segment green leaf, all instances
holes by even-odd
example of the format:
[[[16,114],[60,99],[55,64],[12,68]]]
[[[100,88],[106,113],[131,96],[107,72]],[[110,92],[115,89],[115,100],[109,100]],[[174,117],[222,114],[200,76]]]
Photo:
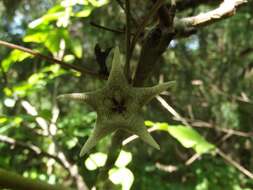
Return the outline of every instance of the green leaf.
[[[154,122],[147,120],[146,122],[145,120],[145,125],[149,127],[153,126],[154,124]]]
[[[69,32],[64,28],[59,28],[53,29],[50,27],[39,27],[41,28],[31,29],[29,30],[27,34],[23,39],[23,41],[28,42],[42,43],[43,44],[47,47],[49,51],[53,53],[58,52],[60,48],[60,44],[61,40],[70,41]]]
[[[116,166],[119,167],[124,167],[131,162],[132,158],[132,154],[130,152],[122,151],[121,151],[118,158],[117,159],[115,163]]]
[[[77,58],[81,58],[82,56],[83,50],[82,52],[83,48],[82,50],[82,45],[80,41],[81,40],[74,39],[71,43],[71,49],[74,54]]]
[[[46,41],[48,34],[46,33],[50,31],[46,30],[45,32],[45,30],[43,31],[38,31],[32,34],[30,34],[26,35],[23,39],[24,42],[29,42],[42,43]]]
[[[84,9],[80,11],[75,14],[75,17],[88,17],[91,13],[93,9],[91,8],[93,7],[87,7],[89,6],[85,7],[84,8]]]
[[[32,55],[22,51],[18,50],[16,50],[16,49],[12,51],[9,56],[2,61],[2,66],[5,72],[7,72],[12,64],[15,62],[20,62],[26,59],[27,58],[32,57]]]
[[[65,12],[65,8],[59,5],[57,5],[55,6],[49,10],[48,11],[46,14],[39,18],[35,20],[30,23],[29,23],[28,27],[31,28],[35,28],[41,25],[46,25],[53,21],[55,21],[64,16]]]
[[[196,152],[200,154],[205,153],[209,151],[214,149],[214,145],[213,145],[209,143],[198,133],[193,129],[188,127],[182,126],[175,126],[173,127],[169,127],[169,133],[181,143],[184,147],[189,148],[193,148]]]
[[[88,0],[65,0],[61,2],[61,5],[65,7],[74,6],[79,4],[80,5],[88,5]]]
[[[130,189],[132,185],[134,180],[134,176],[132,172],[127,168],[123,168],[125,167],[121,168],[112,168],[109,172],[109,177],[110,181],[111,181],[115,184],[121,184],[122,188],[122,190],[130,190]]]
[[[186,148],[192,148],[199,154],[207,153],[213,151],[215,148],[216,147],[212,144],[206,141],[197,131],[192,128],[185,126],[179,125],[173,126],[169,125],[166,123],[155,123],[155,126],[160,130],[166,131],[172,136],[176,139]]]
[[[69,149],[73,148],[75,145],[76,147],[76,145],[78,141],[79,140],[75,137],[66,141],[66,144],[68,148]]]
[[[88,0],[90,4],[91,3],[93,6],[98,7],[102,6],[108,3],[110,1],[106,0]]]
[[[0,117],[0,124],[2,124],[6,122],[8,120],[7,117]]]
[[[89,170],[95,170],[99,168],[100,167],[104,166],[105,163],[107,158],[107,155],[103,153],[99,152],[93,154],[89,154],[91,155],[86,159],[85,164],[86,168]]]

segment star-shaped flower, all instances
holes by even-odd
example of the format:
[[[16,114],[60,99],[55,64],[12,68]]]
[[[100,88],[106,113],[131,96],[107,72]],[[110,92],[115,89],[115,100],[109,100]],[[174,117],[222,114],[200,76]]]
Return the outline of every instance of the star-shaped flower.
[[[124,130],[135,135],[139,136],[142,140],[155,148],[159,149],[159,146],[156,142],[148,132],[144,124],[144,120],[140,113],[143,105],[147,104],[150,100],[163,91],[164,91],[172,84],[169,82],[161,84],[151,87],[134,87],[129,84],[124,74],[122,62],[119,50],[118,48],[115,48],[113,57],[112,66],[108,80],[103,88],[98,90],[89,92],[81,93],[76,93],[60,95],[58,98],[65,98],[73,100],[79,100],[84,102],[91,106],[97,113],[97,119],[95,127],[92,133],[82,148],[80,154],[81,157],[85,154],[98,143],[98,141],[107,135],[117,130]]]

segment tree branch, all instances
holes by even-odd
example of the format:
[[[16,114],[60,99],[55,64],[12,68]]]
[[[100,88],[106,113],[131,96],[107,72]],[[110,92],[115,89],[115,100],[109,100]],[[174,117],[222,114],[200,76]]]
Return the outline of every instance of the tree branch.
[[[126,9],[123,4],[121,0],[116,0],[119,5],[122,9],[122,10],[126,12]],[[135,25],[138,25],[137,21],[135,19],[131,13],[130,11],[129,16],[130,18]]]
[[[217,149],[217,153],[225,160],[230,164],[236,168],[242,173],[251,179],[253,179],[253,173],[248,170],[238,163],[231,158],[225,153],[223,152],[219,149]]]
[[[130,49],[130,58],[131,58],[133,51],[141,33],[144,31],[145,27],[150,19],[155,15],[158,10],[162,5],[164,2],[164,0],[157,0],[156,2],[148,14],[147,14],[138,28],[132,40],[131,46]]]
[[[17,49],[24,52],[28,53],[34,56],[36,56],[42,59],[46,60],[50,62],[53,62],[60,65],[64,68],[67,69],[71,69],[80,72],[82,74],[88,74],[92,76],[94,76],[100,78],[105,78],[105,77],[100,75],[97,73],[93,71],[91,71],[82,67],[78,66],[79,65],[68,64],[60,60],[50,57],[44,55],[36,51],[14,44],[4,41],[0,40],[0,45],[2,45],[9,48],[13,49]]]
[[[188,27],[198,27],[208,25],[234,15],[237,8],[241,5],[247,2],[247,0],[224,0],[223,3],[221,3],[219,7],[215,9],[205,13],[201,13],[195,16],[189,17],[184,18],[175,20],[175,22],[176,30]]]
[[[22,148],[27,149],[39,156],[43,156],[54,159],[56,161],[66,169],[65,165],[64,164],[61,160],[60,158],[59,158],[55,155],[50,154],[42,150],[38,147],[32,144],[31,144],[16,140],[10,137],[2,135],[0,135],[0,142],[3,142],[9,144],[9,145],[18,146]]]
[[[240,171],[242,173],[251,179],[253,179],[253,173],[252,173],[248,170],[232,159],[224,153],[218,148],[216,148],[217,153],[225,160]],[[179,118],[182,123],[185,123],[185,119],[181,117]],[[195,155],[192,159],[194,160],[195,159]],[[190,127],[191,127],[191,125],[187,125]],[[188,162],[190,162],[189,159]],[[168,111],[170,112],[169,109]],[[197,159],[197,154],[196,157]],[[192,163],[192,160],[191,161]]]
[[[8,188],[22,190],[29,190],[27,189],[34,190],[72,190],[69,188],[65,187],[61,185],[51,185],[41,181],[37,180],[28,179],[21,176],[12,172],[7,171],[3,169],[0,169],[0,187],[4,188]]]
[[[200,128],[206,128],[211,129],[222,132],[227,134],[232,135],[243,137],[253,137],[253,132],[247,132],[239,131],[231,129],[223,128],[219,128],[214,126],[210,123],[203,121],[190,120],[186,118],[181,116],[178,112],[165,101],[161,96],[157,96],[156,98],[161,104],[164,108],[174,116],[174,120],[182,122],[184,125],[189,126]]]
[[[116,34],[122,34],[126,31],[117,29],[106,27],[107,26],[102,26],[98,24],[91,21],[90,24],[91,26],[96,27],[103,30],[115,33]]]

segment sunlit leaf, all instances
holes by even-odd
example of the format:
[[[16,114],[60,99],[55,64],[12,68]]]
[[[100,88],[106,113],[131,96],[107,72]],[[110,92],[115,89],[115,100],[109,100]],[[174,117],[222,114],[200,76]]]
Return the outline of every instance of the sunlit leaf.
[[[0,124],[1,124],[5,123],[8,119],[5,117],[0,117]]]
[[[29,23],[28,27],[31,28],[35,28],[42,24],[46,25],[47,24],[53,21],[56,21],[57,20],[65,14],[64,7],[57,5],[55,6],[48,11],[47,14],[46,14],[39,18],[35,20],[30,23]]]
[[[125,167],[121,168],[112,168],[109,172],[109,179],[115,184],[121,184],[122,188],[122,190],[130,190],[130,189],[132,185],[134,180],[134,176],[132,172],[127,168],[123,168]]]
[[[29,31],[26,36],[24,36],[23,40],[26,42],[41,43],[45,45],[48,49],[49,51],[53,53],[58,52],[60,48],[60,44],[61,40],[70,41],[71,41],[67,29],[62,28],[52,29],[48,27],[42,27],[42,28],[34,30],[29,30]]]
[[[33,34],[27,35],[23,38],[24,43],[25,42],[31,42],[38,43],[42,43],[46,41],[48,35],[47,33],[48,31],[39,31]]]
[[[184,147],[188,148],[192,148],[199,154],[207,153],[213,151],[215,148],[216,147],[212,144],[206,141],[197,131],[192,128],[185,126],[179,125],[175,126],[171,126],[166,123],[155,123],[155,126],[160,130],[166,131],[172,136],[180,142]]]
[[[6,96],[12,96],[12,90],[9,88],[5,87],[3,90],[3,92],[4,92]]]
[[[78,140],[75,136],[74,138],[67,140],[66,143],[67,146],[70,150],[72,148],[77,144]]]
[[[7,107],[11,108],[15,106],[16,100],[15,100],[11,98],[6,98],[4,101],[4,105]]]
[[[5,72],[8,71],[8,70],[12,64],[16,62],[20,62],[26,59],[27,58],[32,57],[32,55],[19,50],[16,50],[16,49],[12,51],[8,57],[4,59],[1,63],[2,64],[2,68],[3,68]]]
[[[61,3],[62,6],[66,7],[73,6],[78,4],[83,5],[88,5],[88,0],[63,0]]]
[[[69,54],[67,55],[65,55],[63,59],[64,62],[71,62],[72,63],[75,59],[75,57],[73,55]]]
[[[91,14],[92,10],[92,7],[85,7],[84,9],[80,11],[75,14],[75,17],[87,17]]]
[[[149,127],[153,126],[154,124],[154,122],[147,120],[146,122],[145,120],[145,125]]]
[[[103,153],[99,152],[93,154],[89,154],[91,155],[86,159],[85,164],[86,168],[89,170],[95,170],[99,168],[100,167],[104,166],[105,162],[107,158],[107,155]]]
[[[76,39],[74,39],[73,41],[72,39],[71,48],[73,52],[76,57],[81,58],[82,56],[82,52],[83,48],[82,50],[82,45],[80,41]]]
[[[130,152],[122,151],[121,151],[118,158],[117,159],[115,165],[118,167],[124,167],[131,162],[132,158],[132,154]]]
[[[43,79],[45,75],[42,73],[35,73],[31,75],[28,79],[28,84],[33,85],[37,83],[42,79]]]
[[[93,6],[98,7],[102,6],[108,3],[110,1],[106,0],[88,0]]]

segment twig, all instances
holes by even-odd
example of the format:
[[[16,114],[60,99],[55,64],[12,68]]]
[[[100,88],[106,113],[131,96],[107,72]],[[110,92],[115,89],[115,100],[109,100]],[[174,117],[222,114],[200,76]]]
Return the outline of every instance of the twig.
[[[2,169],[0,169],[0,187],[4,188],[8,188],[22,190],[29,190],[27,189],[34,190],[72,190],[69,188],[65,187],[61,185],[51,185],[41,181],[25,178],[15,173]]]
[[[171,165],[165,165],[158,162],[155,164],[155,165],[157,169],[158,169],[165,172],[172,173],[178,170],[179,168],[177,166]]]
[[[104,26],[102,26],[98,24],[91,21],[90,24],[91,26],[96,27],[100,29],[112,32],[118,34],[122,34],[126,31],[111,28]]]
[[[125,11],[125,8],[121,0],[116,0],[119,5],[122,9],[123,10]]]
[[[127,145],[127,144],[136,139],[139,138],[137,135],[131,135],[131,136],[125,139],[122,143],[123,146]],[[153,127],[148,129],[149,134],[150,133],[157,130],[157,127],[155,126]]]
[[[184,125],[189,126],[201,128],[208,128],[226,133],[230,135],[232,135],[244,137],[253,137],[253,132],[244,132],[231,129],[221,128],[214,127],[211,123],[206,122],[202,121],[192,121],[189,119],[183,117],[166,102],[161,96],[157,96],[156,98],[166,110],[172,114],[175,118],[175,120],[181,121]]]
[[[217,8],[208,12],[199,14],[199,15],[184,18],[180,19],[176,22],[178,26],[189,27],[197,27],[202,26],[213,23],[220,20],[228,17],[233,16],[237,8],[238,7],[243,4],[247,2],[247,0],[224,0],[222,4]]]
[[[145,28],[145,27],[150,19],[155,15],[158,10],[162,5],[164,2],[164,0],[157,0],[156,2],[150,11],[144,18],[142,22],[138,28],[132,40],[132,41],[130,49],[130,54],[129,52],[130,58],[131,58],[133,51],[138,40],[140,35],[141,35]]]
[[[234,130],[233,129],[221,128],[215,127],[210,123],[202,121],[197,121],[191,122],[190,120],[190,123],[192,127],[203,128],[207,128],[215,130],[232,135],[244,137],[253,137],[253,132],[246,132]]]
[[[119,5],[122,9],[123,10],[126,12],[126,9],[123,4],[121,0],[116,0]],[[129,16],[133,23],[137,26],[138,24],[134,17],[132,15],[130,11]]]
[[[230,157],[219,149],[217,147],[217,153],[225,160],[230,164],[236,168],[242,173],[251,179],[253,179],[253,173],[248,170],[235,161]]]
[[[54,89],[52,95],[52,111],[51,109],[52,115],[51,120],[49,126],[48,124],[50,138],[51,138],[53,143],[51,144],[57,149],[53,150],[58,156],[67,169],[70,175],[73,179],[75,182],[76,186],[78,190],[89,190],[89,189],[84,180],[82,176],[80,175],[78,167],[74,162],[74,164],[69,161],[69,157],[68,159],[67,156],[64,152],[62,147],[58,142],[55,136],[57,133],[57,128],[56,123],[59,116],[59,110],[56,99],[58,92],[57,94],[58,85],[56,80],[54,84]]]
[[[184,118],[177,112],[176,111],[176,110],[171,107],[161,96],[157,96],[156,98],[167,111],[171,113],[171,114],[185,125],[187,126],[191,126],[190,125],[185,118]]]
[[[18,141],[10,137],[2,135],[0,135],[0,141],[7,144],[14,146],[17,146],[22,148],[27,149],[31,151],[37,155],[39,156],[43,156],[54,159],[56,161],[66,169],[65,165],[64,164],[61,160],[60,158],[55,155],[50,154],[42,150],[38,147],[32,144],[30,144],[20,141]]]
[[[14,44],[4,41],[0,40],[0,45],[2,45],[9,48],[13,49],[17,49],[24,52],[28,53],[34,56],[36,56],[42,59],[46,60],[50,62],[53,62],[62,66],[63,68],[72,69],[79,72],[83,74],[89,74],[89,75],[101,78],[105,78],[104,77],[93,71],[91,71],[82,67],[78,66],[79,65],[68,64],[60,60],[50,57],[44,55],[38,52],[22,46]]]
[[[200,157],[201,155],[197,153],[196,153],[188,159],[185,163],[186,166],[189,166],[190,165]]]
[[[248,170],[246,169],[242,166],[233,160],[219,149],[220,148],[216,148],[218,154],[224,159],[236,168],[245,175],[252,179],[253,179],[253,173],[252,173]],[[198,155],[197,154],[195,155],[189,159],[186,163],[191,161],[191,162],[198,158]],[[181,121],[183,122],[185,119],[184,118],[180,118]],[[190,126],[192,125],[187,125]]]
[[[21,101],[21,105],[22,105],[29,115],[35,116],[35,119],[38,124],[42,129],[44,134],[52,139],[53,143],[50,144],[50,146],[56,147],[56,151],[55,148],[51,149],[55,151],[45,154],[46,155],[58,155],[56,156],[51,158],[58,159],[55,161],[58,161],[68,172],[75,182],[78,188],[84,190],[88,190],[88,188],[83,179],[78,172],[78,168],[77,165],[71,163],[67,158],[64,152],[55,139],[54,136],[56,133],[57,128],[56,125],[56,121],[59,115],[59,111],[57,106],[56,103],[56,85],[54,91],[53,96],[53,102],[52,117],[50,122],[39,116],[37,111],[36,108],[27,101],[23,100]],[[15,139],[12,140],[15,141]],[[48,164],[50,163],[49,161]]]

